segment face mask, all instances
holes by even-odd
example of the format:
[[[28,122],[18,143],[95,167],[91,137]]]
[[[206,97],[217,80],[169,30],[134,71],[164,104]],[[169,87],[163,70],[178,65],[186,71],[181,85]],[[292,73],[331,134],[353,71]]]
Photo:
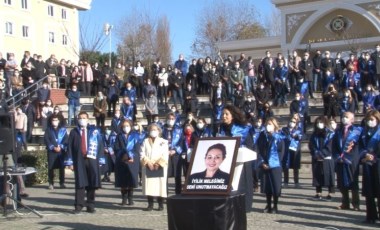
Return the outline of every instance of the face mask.
[[[169,126],[174,126],[175,122],[175,120],[168,120],[167,123]]]
[[[204,128],[204,124],[202,123],[197,123],[197,128],[199,129],[203,129]]]
[[[98,97],[101,101],[103,98],[103,96],[98,96]]]
[[[343,117],[342,120],[342,124],[345,125],[349,125],[349,119],[345,117]]]
[[[54,110],[54,112],[56,115],[59,111],[60,110]]]
[[[52,126],[54,127],[58,127],[59,121],[52,121]]]
[[[188,119],[191,120],[193,119],[193,116],[188,116]]]
[[[123,131],[128,134],[131,130],[132,129],[128,126],[124,127],[123,126]]]
[[[219,106],[221,106],[223,104],[219,102],[219,103],[216,104]]]
[[[262,126],[262,123],[257,123],[256,126],[257,128]]]
[[[377,123],[376,120],[369,120],[368,122],[367,120],[367,125],[371,128],[372,128],[376,127]]]
[[[79,119],[78,122],[81,127],[86,127],[87,125],[87,119]]]
[[[305,80],[301,79],[299,81],[300,83],[304,83],[302,82]]]
[[[324,129],[324,124],[322,123],[318,123],[317,126],[317,128],[322,129]]]
[[[134,130],[139,130],[139,126],[137,125],[135,125],[134,128]]]
[[[157,119],[154,120],[155,124],[156,123],[160,121]]]
[[[48,86],[44,84],[43,87],[45,90]]]
[[[290,128],[294,128],[296,124],[294,122],[290,122],[289,125]]]
[[[118,118],[120,117],[120,114],[115,114],[115,117]]]
[[[331,127],[334,131],[336,129],[337,125],[336,123],[332,123],[334,124],[330,124]]]
[[[51,103],[48,103],[45,105],[50,106],[51,106]]]
[[[348,97],[350,95],[347,93],[345,93],[345,96]]]
[[[269,123],[266,127],[266,131],[270,133],[274,132],[274,126],[270,124]]]
[[[111,130],[106,130],[106,135],[110,135],[111,134]]]
[[[171,110],[174,114],[176,111],[176,109],[171,109]]]
[[[150,135],[152,138],[156,138],[158,136],[159,132],[156,130],[152,130],[151,132],[150,130]]]
[[[262,85],[261,84],[260,89],[264,89],[264,86]]]
[[[185,134],[190,135],[191,134],[191,130],[190,129],[186,129],[185,132]]]
[[[299,101],[300,99],[300,97],[295,97],[295,100]]]
[[[371,90],[371,87],[367,87],[366,90],[369,91]]]
[[[248,98],[247,101],[250,102],[252,101],[252,98]]]

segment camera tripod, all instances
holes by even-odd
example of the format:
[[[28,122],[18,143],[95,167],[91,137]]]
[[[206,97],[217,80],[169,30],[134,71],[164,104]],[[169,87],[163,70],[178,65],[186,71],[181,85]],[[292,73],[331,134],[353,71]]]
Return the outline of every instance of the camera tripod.
[[[7,216],[8,214],[6,200],[8,198],[12,200],[13,204],[13,211],[17,212],[17,205],[19,205],[25,208],[35,214],[42,219],[43,215],[42,214],[22,203],[13,196],[12,196],[11,192],[8,192],[7,186],[12,178],[11,177],[16,175],[12,175],[12,173],[7,172],[7,162],[8,158],[6,154],[4,154],[3,157],[3,194],[0,198],[0,202],[3,206],[3,216]],[[16,188],[14,192],[17,193],[17,181],[15,187]],[[10,179],[8,181],[7,177],[8,178]],[[13,186],[12,183],[11,186]],[[9,189],[12,190],[14,189]]]

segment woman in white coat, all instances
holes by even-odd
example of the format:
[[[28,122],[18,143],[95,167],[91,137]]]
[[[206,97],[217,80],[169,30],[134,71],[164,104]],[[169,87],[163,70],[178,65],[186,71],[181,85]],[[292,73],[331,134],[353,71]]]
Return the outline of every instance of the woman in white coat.
[[[158,206],[159,204],[158,211],[163,210],[163,198],[167,198],[167,168],[168,164],[169,152],[168,141],[162,138],[161,137],[162,130],[159,126],[155,124],[151,124],[148,128],[148,136],[143,142],[140,155],[141,159],[142,169],[142,187],[143,195],[146,195],[148,199],[148,204],[147,211],[153,211],[153,198],[157,196]]]

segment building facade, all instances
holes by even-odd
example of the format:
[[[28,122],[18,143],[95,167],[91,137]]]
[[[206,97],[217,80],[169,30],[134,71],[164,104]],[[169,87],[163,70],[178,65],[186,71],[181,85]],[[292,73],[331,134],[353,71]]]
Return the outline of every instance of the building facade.
[[[222,52],[234,55],[238,55],[243,51],[248,55],[254,57],[263,57],[265,50],[271,50],[272,53],[281,52],[285,54],[294,50],[307,50],[314,51],[318,49],[322,50],[354,52],[360,52],[364,50],[373,49],[376,44],[380,43],[380,1],[372,0],[272,0],[272,2],[281,14],[281,35],[277,37],[273,37],[261,39],[253,39],[241,41],[232,41],[219,43],[219,47]]]
[[[41,54],[44,60],[54,53],[58,60],[62,58],[68,60],[79,61],[79,11],[90,9],[91,4],[91,0],[0,0],[0,51],[5,59],[7,53],[14,53],[16,61],[21,61],[24,51],[28,50],[32,54]]]

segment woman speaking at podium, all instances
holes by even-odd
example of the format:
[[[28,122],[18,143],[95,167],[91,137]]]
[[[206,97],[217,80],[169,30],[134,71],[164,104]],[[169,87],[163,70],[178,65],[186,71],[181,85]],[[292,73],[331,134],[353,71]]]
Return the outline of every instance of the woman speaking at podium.
[[[250,127],[247,122],[244,115],[239,108],[231,105],[226,105],[222,113],[222,122],[219,133],[217,133],[217,136],[237,137],[241,137],[240,147],[245,147],[252,150],[253,146],[252,138],[247,138],[249,134]],[[244,162],[244,163],[240,178],[239,183],[237,190],[240,192],[245,193],[245,199],[246,211],[248,212],[252,209],[253,193],[253,189],[252,166],[251,168],[252,161]]]

